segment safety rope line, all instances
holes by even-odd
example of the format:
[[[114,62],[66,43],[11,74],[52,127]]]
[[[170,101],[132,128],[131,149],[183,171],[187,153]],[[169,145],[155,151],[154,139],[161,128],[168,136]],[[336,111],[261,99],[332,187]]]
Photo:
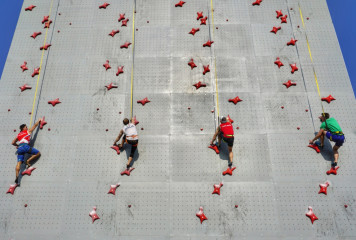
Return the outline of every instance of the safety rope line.
[[[133,12],[133,16],[132,33],[132,60],[131,77],[131,89],[130,106],[130,119],[132,119],[133,115],[133,89],[134,71],[134,58],[135,40],[135,16],[136,0],[134,1]]]
[[[40,77],[42,70],[43,59],[45,50],[45,48],[44,48],[46,44],[48,34],[49,26],[46,30],[46,32],[43,46],[41,59],[40,63],[40,67],[38,76],[37,80],[35,93],[33,101],[33,105],[31,113],[31,118],[29,126],[29,128],[31,127],[34,113],[34,110],[36,102],[38,88]],[[54,0],[52,0],[51,3],[49,14],[49,20],[52,12],[52,10]]]

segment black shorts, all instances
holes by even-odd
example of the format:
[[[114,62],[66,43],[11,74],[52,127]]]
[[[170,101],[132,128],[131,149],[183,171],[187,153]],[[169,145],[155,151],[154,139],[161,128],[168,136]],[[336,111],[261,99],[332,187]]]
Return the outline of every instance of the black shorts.
[[[131,145],[131,148],[130,157],[133,157],[138,145],[138,140],[128,140],[126,139],[126,135],[124,135],[124,139],[126,142],[127,143]]]
[[[226,142],[229,147],[233,147],[234,139],[234,137],[228,138],[222,137],[223,141]]]

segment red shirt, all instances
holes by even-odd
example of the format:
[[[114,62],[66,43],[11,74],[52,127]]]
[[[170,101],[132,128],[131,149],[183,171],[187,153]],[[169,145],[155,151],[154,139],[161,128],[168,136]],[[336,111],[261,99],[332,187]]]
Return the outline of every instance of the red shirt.
[[[223,134],[224,137],[229,138],[233,137],[234,136],[234,132],[232,124],[229,122],[225,122],[227,123],[221,123],[220,126],[220,130]]]
[[[22,142],[23,143],[29,144],[31,136],[27,130],[23,130],[25,131],[22,131],[18,134],[17,139],[21,145]]]

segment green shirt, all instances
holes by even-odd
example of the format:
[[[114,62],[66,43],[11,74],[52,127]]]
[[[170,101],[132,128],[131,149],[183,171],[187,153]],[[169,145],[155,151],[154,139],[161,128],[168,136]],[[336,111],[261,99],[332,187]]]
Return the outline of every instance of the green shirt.
[[[326,120],[327,126],[327,128],[325,122],[321,122],[323,123],[321,124],[320,129],[324,129],[330,131],[331,133],[342,132],[342,130],[337,121],[334,118],[330,118]]]

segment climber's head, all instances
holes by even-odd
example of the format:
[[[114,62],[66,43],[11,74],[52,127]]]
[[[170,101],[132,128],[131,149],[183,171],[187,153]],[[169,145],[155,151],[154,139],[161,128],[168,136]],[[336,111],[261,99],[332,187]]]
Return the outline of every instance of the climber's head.
[[[329,113],[321,113],[321,116],[319,118],[321,122],[326,121],[324,120],[329,119],[330,116]]]
[[[129,119],[125,118],[123,121],[124,126],[125,125],[129,124]]]
[[[220,121],[222,123],[226,123],[227,121],[226,117],[222,117]]]
[[[21,124],[23,125],[20,125],[19,129],[20,127],[20,131],[28,130],[27,125],[25,124]]]

